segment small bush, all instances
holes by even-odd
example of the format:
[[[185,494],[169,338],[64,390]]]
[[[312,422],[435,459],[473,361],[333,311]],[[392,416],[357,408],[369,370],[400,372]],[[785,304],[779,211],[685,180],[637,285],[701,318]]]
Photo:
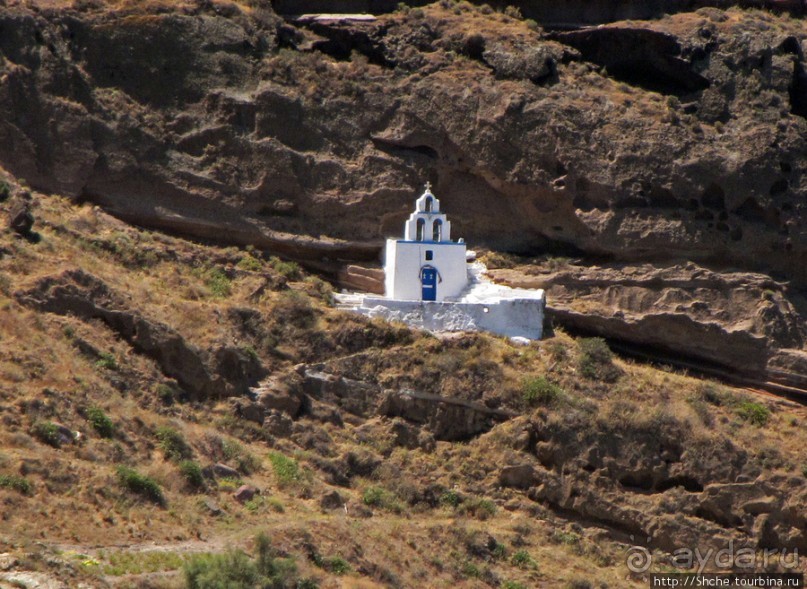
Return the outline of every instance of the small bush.
[[[336,575],[343,575],[350,572],[351,568],[348,562],[340,556],[332,556],[334,557],[320,558],[315,561],[315,563],[322,568]]]
[[[269,459],[279,486],[285,486],[290,485],[296,482],[300,479],[300,470],[297,461],[282,454],[277,452],[269,452]]]
[[[22,494],[27,495],[31,493],[33,489],[32,484],[26,479],[22,477],[14,475],[0,475],[0,488],[6,488],[14,490]]]
[[[269,265],[276,271],[288,280],[293,281],[300,280],[302,277],[302,272],[300,266],[296,263],[292,261],[284,261],[274,256],[269,259]]]
[[[231,550],[223,554],[202,554],[191,557],[185,564],[183,570],[187,589],[253,589],[259,587],[269,589],[316,589],[317,585],[312,579],[299,579],[296,564],[292,558],[280,558],[275,556],[268,539],[263,533],[256,538],[256,556],[253,560],[241,550]]]
[[[527,406],[546,405],[554,403],[562,397],[563,393],[562,389],[542,376],[530,377],[525,378],[522,384],[522,392],[523,400]]]
[[[273,311],[278,317],[282,317],[283,321],[299,328],[309,328],[313,326],[317,316],[316,310],[312,304],[309,297],[297,291],[287,291],[282,293],[274,305]]]
[[[189,487],[195,490],[202,489],[205,485],[204,477],[201,468],[198,463],[190,460],[184,460],[179,463],[179,469],[183,478]]]
[[[509,5],[504,8],[504,14],[512,18],[519,20],[523,18],[522,14],[519,8],[515,6]]]
[[[165,458],[174,461],[179,461],[191,458],[192,454],[192,450],[185,440],[182,434],[171,427],[163,426],[157,429],[155,435],[159,442],[160,447],[164,454]]]
[[[504,581],[501,586],[502,589],[527,589],[527,587],[521,583],[514,581]]]
[[[41,442],[58,449],[61,445],[61,435],[60,437],[58,426],[51,422],[36,422],[32,428],[32,436]]]
[[[95,431],[103,438],[113,438],[115,431],[115,425],[102,409],[96,406],[92,406],[87,411],[86,417]]]
[[[381,487],[375,486],[370,486],[365,489],[363,493],[362,500],[366,505],[383,509],[397,513],[402,513],[403,507],[394,494]]]
[[[214,297],[221,298],[227,298],[231,293],[231,280],[221,268],[215,267],[208,270],[205,274],[204,281],[206,286]]]
[[[743,401],[738,404],[736,411],[740,418],[753,424],[761,427],[767,424],[770,418],[771,413],[767,406],[763,405],[763,404],[750,401]]]
[[[158,398],[164,405],[169,406],[173,404],[176,396],[176,392],[173,387],[166,384],[157,384],[156,390],[156,394]]]
[[[495,503],[489,499],[483,498],[476,498],[464,502],[460,510],[464,514],[474,517],[481,520],[486,520],[495,515],[496,509]]]
[[[511,560],[511,564],[516,567],[525,569],[528,568],[535,568],[536,564],[534,560],[530,554],[525,550],[518,550],[512,555]]]
[[[139,473],[133,469],[125,466],[118,466],[116,473],[119,484],[129,491],[160,505],[164,505],[165,499],[159,484],[153,479]]]
[[[511,254],[492,251],[486,253],[480,257],[480,261],[489,269],[505,269],[514,268],[517,264],[517,258]],[[484,50],[484,38],[479,35],[475,35],[466,40],[466,45],[471,44],[475,46],[467,49],[466,52],[470,54],[483,52],[476,48],[476,45],[482,44],[482,50]],[[478,41],[475,37],[479,37]]]
[[[315,276],[309,276],[305,281],[307,288],[307,292],[314,297],[318,298],[328,306],[333,306],[334,302],[333,289],[329,283]]]
[[[460,571],[463,576],[473,578],[478,578],[482,575],[481,571],[477,565],[471,561],[467,561],[462,564]]]
[[[252,589],[259,586],[260,576],[255,565],[249,558],[247,554],[240,550],[232,550],[223,554],[202,554],[191,557],[182,568],[188,589]]]
[[[115,355],[109,352],[105,352],[100,354],[100,358],[95,363],[96,367],[109,370],[117,370],[118,367]]]
[[[440,498],[440,504],[451,507],[456,509],[462,501],[460,494],[454,490],[448,490],[443,492]]]
[[[260,363],[260,357],[258,353],[252,345],[247,344],[241,346],[241,350],[255,362]]]
[[[263,268],[263,263],[259,260],[247,253],[238,263],[237,265],[240,269],[248,271],[257,272],[261,271]]]
[[[593,589],[593,586],[590,581],[583,579],[573,579],[566,584],[565,589]]]
[[[250,452],[242,445],[236,441],[224,439],[221,443],[222,454],[229,463],[234,463],[238,471],[246,474],[250,474],[258,470],[261,466],[261,460],[256,456]]]
[[[10,195],[11,191],[10,186],[4,179],[0,183],[0,202],[7,200]]]
[[[706,402],[712,405],[720,406],[726,403],[728,399],[726,393],[716,384],[707,382],[700,385],[697,390],[697,394]]]
[[[802,465],[801,472],[802,476],[806,479],[807,479],[807,463],[805,463]]]
[[[607,382],[613,382],[621,375],[621,371],[613,364],[613,354],[604,339],[600,338],[586,338],[579,341],[579,345],[580,353],[578,362],[578,366],[581,374],[585,377],[594,380],[599,380]]]

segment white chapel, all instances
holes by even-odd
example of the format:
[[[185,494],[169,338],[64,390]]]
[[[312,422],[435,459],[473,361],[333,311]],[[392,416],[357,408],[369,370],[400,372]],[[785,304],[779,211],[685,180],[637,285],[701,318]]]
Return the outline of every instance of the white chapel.
[[[451,225],[440,207],[440,202],[431,191],[431,185],[427,183],[423,194],[416,200],[415,210],[409,217],[405,224],[403,239],[387,239],[385,254],[385,297],[401,301],[440,301],[460,295],[468,284],[468,274],[466,260],[466,246],[463,240],[452,242],[450,233]]]

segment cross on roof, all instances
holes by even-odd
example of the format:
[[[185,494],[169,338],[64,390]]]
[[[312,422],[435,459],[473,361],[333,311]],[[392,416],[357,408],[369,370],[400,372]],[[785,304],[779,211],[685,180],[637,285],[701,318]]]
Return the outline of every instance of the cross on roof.
[[[431,183],[427,181],[425,184],[425,189],[427,192],[431,192],[431,187],[432,187]]]

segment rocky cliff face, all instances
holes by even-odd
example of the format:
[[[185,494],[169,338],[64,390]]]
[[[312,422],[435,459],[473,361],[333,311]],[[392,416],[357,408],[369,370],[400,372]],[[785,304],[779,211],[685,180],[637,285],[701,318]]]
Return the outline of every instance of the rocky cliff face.
[[[778,279],[796,305],[807,281],[807,230],[805,226],[807,78],[804,68],[804,21],[754,11],[703,9],[650,22],[619,22],[604,27],[553,34],[492,10],[448,1],[368,22],[333,21],[283,22],[267,5],[205,2],[119,4],[81,1],[67,8],[45,3],[4,8],[0,14],[0,163],[36,188],[95,202],[127,220],[221,241],[255,244],[334,271],[344,261],[375,261],[382,238],[398,233],[419,183],[432,180],[458,234],[472,244],[521,253],[572,252],[585,260],[672,265],[689,259],[719,273],[728,268],[758,272]]]

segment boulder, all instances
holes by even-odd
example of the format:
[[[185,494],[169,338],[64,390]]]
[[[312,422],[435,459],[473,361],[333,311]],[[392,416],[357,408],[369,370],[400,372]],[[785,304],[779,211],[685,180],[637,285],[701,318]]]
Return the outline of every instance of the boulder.
[[[237,479],[241,476],[239,472],[235,469],[225,464],[221,463],[217,463],[211,466],[211,470],[214,476],[220,478],[228,478]]]
[[[270,410],[275,409],[286,413],[293,418],[297,417],[303,405],[303,400],[301,395],[296,391],[294,386],[276,377],[273,377],[261,383],[257,388],[253,389],[257,403],[265,409]]]
[[[216,516],[221,515],[223,511],[216,501],[210,498],[205,498],[203,502],[205,507],[212,515]]]
[[[75,442],[77,440],[78,432],[73,432],[71,429],[64,425],[53,421],[53,424],[56,428],[56,432],[59,439],[59,444],[67,444]]]
[[[284,438],[290,436],[292,432],[294,423],[289,415],[276,409],[270,409],[263,421],[263,428],[270,434],[277,437]]]
[[[320,507],[325,510],[331,510],[341,508],[344,506],[345,502],[341,495],[335,490],[327,493],[322,496],[320,500]]]
[[[234,411],[236,416],[256,423],[261,424],[264,422],[266,411],[265,407],[259,403],[255,402],[250,402],[241,400],[237,400],[234,404]]]
[[[30,211],[30,204],[26,202],[21,202],[14,206],[9,213],[9,226],[16,234],[27,237],[31,235],[31,231],[35,220],[33,215]]]
[[[233,497],[241,503],[245,503],[249,501],[255,497],[259,492],[257,488],[251,485],[244,484],[240,487],[234,492]]]
[[[537,479],[535,471],[532,465],[527,464],[504,467],[500,470],[498,479],[501,486],[523,489],[527,489],[535,485]]]
[[[414,427],[402,419],[396,418],[391,421],[390,428],[395,445],[411,449],[419,447],[419,428]]]

